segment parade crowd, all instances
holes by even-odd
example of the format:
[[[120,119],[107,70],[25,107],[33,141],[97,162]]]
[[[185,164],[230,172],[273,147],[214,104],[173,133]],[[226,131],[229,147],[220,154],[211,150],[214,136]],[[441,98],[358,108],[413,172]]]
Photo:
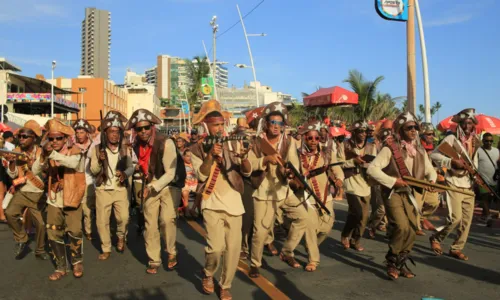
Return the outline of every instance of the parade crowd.
[[[438,141],[432,123],[422,123],[410,112],[402,113],[393,120],[382,120],[371,123],[361,120],[349,124],[349,134],[332,135],[332,128],[313,117],[297,128],[290,128],[290,117],[285,106],[278,102],[257,108],[239,120],[233,132],[226,132],[227,120],[218,101],[211,100],[204,103],[192,120],[197,129],[170,136],[159,131],[162,120],[146,109],[137,109],[128,119],[116,111],[107,112],[97,129],[85,119],[78,119],[70,126],[54,118],[43,125],[31,120],[15,132],[3,134],[0,196],[3,200],[0,221],[8,224],[13,232],[15,259],[26,257],[30,232],[34,230],[35,258],[54,261],[55,269],[48,277],[51,281],[61,280],[70,273],[77,279],[84,275],[83,241],[99,238],[101,246],[98,260],[108,260],[115,246],[117,252],[126,252],[129,221],[135,218],[138,234],[143,235],[148,261],[145,272],[156,275],[162,263],[170,269],[183,267],[178,261],[176,245],[177,223],[179,216],[201,218],[207,233],[201,284],[204,292],[210,294],[215,292],[214,275],[220,267],[221,273],[219,281],[220,299],[232,299],[230,288],[240,261],[249,261],[249,277],[259,278],[265,249],[291,267],[313,272],[320,266],[319,245],[328,237],[335,221],[335,201],[347,199],[348,213],[341,235],[341,244],[346,251],[364,251],[363,237],[374,238],[377,231],[386,232],[388,249],[385,259],[387,276],[394,280],[400,277],[413,278],[411,251],[417,235],[426,235],[425,230],[430,231],[429,246],[436,255],[443,255],[442,244],[451,232],[456,234],[448,255],[460,260],[469,260],[464,252],[476,204],[482,207],[484,223],[492,224],[491,204],[496,203],[500,158],[490,133],[477,134],[474,109],[464,109],[452,118],[458,128]],[[440,206],[448,212],[445,225],[437,228],[429,220]],[[304,267],[294,257],[295,248],[302,242],[306,245],[308,261]],[[275,234],[279,232],[287,236],[280,250],[274,246]],[[110,224],[112,214],[116,228],[116,244],[112,243]],[[167,252],[167,262],[162,261],[162,250]],[[94,221],[98,232],[92,233]]]

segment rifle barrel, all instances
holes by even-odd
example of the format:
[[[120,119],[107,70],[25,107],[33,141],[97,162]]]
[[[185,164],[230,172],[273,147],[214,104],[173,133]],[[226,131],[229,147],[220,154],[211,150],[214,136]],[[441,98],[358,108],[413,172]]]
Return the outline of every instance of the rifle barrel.
[[[425,188],[426,187],[432,187],[438,190],[446,190],[471,196],[475,196],[475,192],[468,190],[463,190],[453,187],[443,185],[429,182],[424,180],[420,180],[413,177],[407,176],[403,176],[403,178],[409,185],[419,187]]]

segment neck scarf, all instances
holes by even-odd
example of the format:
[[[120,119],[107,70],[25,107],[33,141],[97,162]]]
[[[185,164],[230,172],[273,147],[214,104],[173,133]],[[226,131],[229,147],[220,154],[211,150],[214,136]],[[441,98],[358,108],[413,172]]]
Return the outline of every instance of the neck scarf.
[[[413,143],[411,142],[407,142],[403,140],[401,142],[402,148],[404,148],[407,152],[408,155],[413,158],[414,157],[416,156],[416,149]]]

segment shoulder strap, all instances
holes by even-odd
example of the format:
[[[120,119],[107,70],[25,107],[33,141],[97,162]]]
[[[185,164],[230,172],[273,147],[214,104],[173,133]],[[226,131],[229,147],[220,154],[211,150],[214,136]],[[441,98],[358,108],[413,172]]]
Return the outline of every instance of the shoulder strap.
[[[497,167],[486,150],[485,151],[484,147],[481,147],[481,148],[485,154],[486,154],[490,161],[493,165],[494,169],[498,168]]]
[[[392,143],[387,143],[388,148],[390,149],[393,157],[397,165],[400,176],[411,176],[410,172],[409,171],[404,162],[404,159],[399,148],[398,144],[395,142],[390,142]]]

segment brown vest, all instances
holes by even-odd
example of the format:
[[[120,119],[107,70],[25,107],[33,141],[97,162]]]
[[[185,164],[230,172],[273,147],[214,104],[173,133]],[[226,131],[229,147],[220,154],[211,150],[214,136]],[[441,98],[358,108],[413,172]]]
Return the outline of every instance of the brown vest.
[[[29,160],[25,163],[27,164],[18,165],[16,166],[18,170],[18,178],[26,177],[27,181],[29,181],[36,187],[41,190],[44,190],[45,185],[43,181],[35,176],[32,171],[32,166],[34,162],[30,160],[30,158],[28,158]],[[41,147],[37,147],[36,150],[35,156],[35,160],[41,155],[42,151]],[[17,152],[23,152],[21,148],[20,147],[16,147],[14,151]],[[14,182],[15,184],[15,179]]]
[[[416,147],[417,153],[413,161],[413,165],[412,176],[417,179],[421,180],[425,180],[425,157],[427,154],[422,146],[419,143]],[[392,177],[397,178],[401,178],[400,172],[397,164],[392,154],[389,165],[382,170],[383,172]],[[407,155],[406,150],[402,149],[399,143],[397,143],[399,150],[405,159]],[[387,195],[391,192],[388,188],[382,185],[382,189]]]
[[[49,189],[55,193],[63,191],[63,199],[64,207],[78,208],[83,198],[86,188],[86,184],[81,184],[86,182],[85,172],[81,172],[74,169],[70,169],[62,166],[56,166],[54,161],[49,161]],[[80,149],[76,147],[73,147],[68,150],[67,156],[80,155],[81,153]]]
[[[237,157],[230,151],[227,143],[223,143],[223,158],[222,162],[221,171],[222,175],[227,179],[231,187],[243,195],[244,190],[244,186],[242,177],[240,171],[240,166]],[[200,140],[198,143],[191,145],[190,149],[193,155],[194,155],[203,161],[207,155],[203,149],[203,145]],[[203,191],[206,182],[198,187],[199,192]],[[233,145],[233,150],[235,147],[235,142]]]
[[[128,147],[126,144],[122,143],[122,147],[120,148],[118,161],[117,163],[116,170],[123,171],[121,172],[125,171],[123,167],[122,166],[126,164],[127,155],[128,151]],[[110,175],[108,174],[108,170],[105,170],[104,166],[106,166],[107,167],[109,163],[106,163],[101,169],[101,171],[95,176],[96,178],[96,186],[101,186],[104,182]],[[98,158],[100,151],[100,146],[102,145],[96,145],[94,149],[95,152]],[[82,159],[85,159],[86,155],[87,155],[88,151],[84,152],[86,153],[82,153]]]
[[[267,170],[254,170],[252,173],[250,178],[253,188],[258,189],[264,180],[267,174]],[[289,159],[287,157],[292,137],[287,135],[287,139],[283,140],[283,143],[280,152],[281,157],[286,161]],[[252,150],[255,154],[257,158],[261,158],[265,156],[265,155],[262,151],[261,147],[260,142],[262,138],[257,136],[254,141]],[[277,175],[280,180],[285,183],[286,181],[286,177],[284,174],[284,170],[278,167],[277,171]]]

